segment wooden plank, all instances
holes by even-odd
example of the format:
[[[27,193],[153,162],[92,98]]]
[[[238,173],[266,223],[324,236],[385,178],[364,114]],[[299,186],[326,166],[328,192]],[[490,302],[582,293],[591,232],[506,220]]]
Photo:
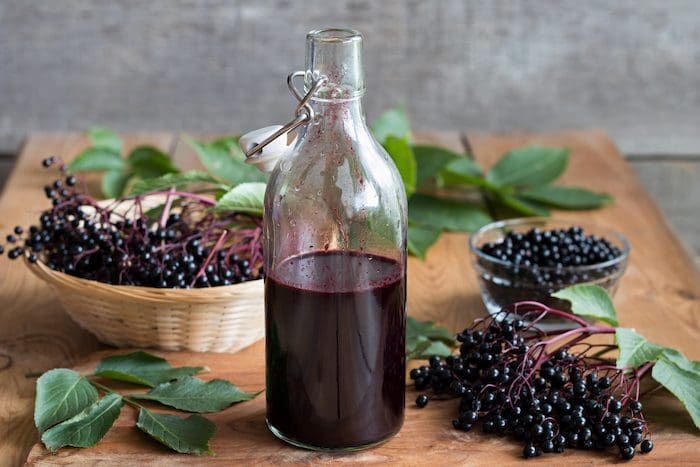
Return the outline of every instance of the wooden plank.
[[[92,335],[74,324],[56,302],[49,287],[35,277],[19,262],[10,262],[3,256],[0,261],[0,347],[0,464],[14,465],[25,459],[31,445],[35,442],[37,434],[32,422],[34,391],[34,380],[25,378],[25,374],[44,371],[57,366],[69,366],[101,347]],[[24,147],[0,200],[0,233],[6,234],[16,225],[27,226],[36,221],[38,214],[49,203],[43,193],[43,186],[57,178],[57,171],[42,169],[40,160],[52,154],[68,160],[87,145],[87,140],[80,135],[42,134],[31,137]],[[125,139],[127,149],[137,143],[150,143],[167,151],[173,138],[167,134],[140,134]]]
[[[634,252],[629,269],[616,300],[623,324],[635,326],[648,337],[680,348],[697,360],[699,278],[659,213],[603,132],[569,132],[549,135],[477,136],[471,139],[477,157],[486,167],[494,158],[513,146],[529,143],[571,146],[572,158],[568,180],[612,192],[618,200],[615,205],[599,211],[568,214],[573,220],[607,223],[623,230],[633,243]],[[461,433],[451,428],[450,420],[456,410],[455,401],[433,402],[421,411],[409,403],[418,394],[409,388],[406,421],[400,434],[379,448],[354,454],[320,454],[291,448],[273,438],[264,426],[265,408],[264,397],[209,416],[219,427],[212,446],[218,455],[206,461],[225,464],[334,463],[405,463],[409,464],[484,463],[519,464],[520,444],[482,435],[480,431]],[[420,318],[432,318],[457,331],[483,312],[466,246],[466,235],[446,235],[429,252],[427,261],[409,260],[409,313]],[[0,298],[7,302],[24,299],[23,318],[38,332],[53,328],[56,343],[63,345],[64,355],[56,355],[55,345],[42,348],[43,353],[55,353],[42,362],[36,355],[38,346],[26,345],[4,352],[14,358],[20,352],[31,353],[24,359],[23,371],[13,368],[12,391],[0,395],[0,425],[25,434],[13,436],[1,446],[0,459],[7,451],[16,462],[36,438],[31,421],[32,384],[18,377],[26,371],[42,371],[50,366],[65,365],[98,346],[83,337],[84,350],[77,344],[79,332],[56,318],[46,326],[47,313],[37,308],[51,302],[35,299],[46,292],[38,285],[10,293],[7,284],[0,283]],[[54,465],[105,462],[109,464],[181,464],[194,462],[190,457],[172,454],[133,429],[134,412],[126,408],[115,429],[96,447],[86,450],[69,449],[50,455],[38,443],[31,451],[29,462],[34,465]],[[656,444],[653,454],[635,459],[670,465],[699,460],[700,448],[692,423],[679,404],[661,390],[644,402]],[[177,364],[205,364],[213,370],[206,378],[225,377],[252,391],[264,387],[264,347],[258,343],[236,354],[168,353],[167,357]],[[34,166],[21,161],[0,204],[3,210],[34,190],[38,182],[30,176]],[[563,462],[577,464],[600,464],[616,459],[612,453],[568,452],[562,456],[544,456],[534,462]],[[420,135],[420,139],[460,150],[459,139],[456,134]],[[32,281],[20,268],[0,270],[4,274]],[[103,354],[92,354],[78,369],[88,371]],[[34,153],[47,145],[36,142],[25,151],[25,157],[40,158]],[[27,214],[17,207],[8,217],[14,223]],[[18,316],[16,307],[13,313],[2,314],[0,318]],[[16,278],[8,281],[16,287]]]

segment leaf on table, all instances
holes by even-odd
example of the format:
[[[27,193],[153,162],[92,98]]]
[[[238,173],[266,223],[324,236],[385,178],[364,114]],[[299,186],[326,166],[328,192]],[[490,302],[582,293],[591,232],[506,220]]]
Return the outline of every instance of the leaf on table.
[[[174,368],[164,359],[142,351],[138,351],[129,354],[110,356],[105,358],[98,363],[95,375],[115,380],[124,381],[151,387],[186,376],[190,376],[208,369],[204,367],[180,367]]]
[[[69,172],[105,171],[114,170],[123,170],[126,164],[118,152],[105,148],[91,147],[84,150],[74,159],[68,165]]]
[[[212,175],[233,185],[248,182],[267,182],[268,175],[258,170],[255,166],[245,163],[245,156],[237,145],[238,137],[229,137],[220,139],[207,143],[191,140],[187,140],[199,157],[201,162]]]
[[[264,207],[264,199],[266,183],[243,183],[234,187],[221,197],[216,204],[215,209],[217,211],[239,212],[262,216]]]
[[[468,160],[462,156],[444,148],[428,145],[412,145],[413,150],[417,167],[417,186],[421,186],[425,182],[434,177],[450,163],[461,159]]]
[[[116,132],[104,127],[93,127],[87,130],[88,135],[92,147],[106,149],[118,154],[121,154],[123,145],[122,140]]]
[[[569,150],[565,148],[534,146],[529,146],[511,150],[499,159],[487,172],[486,179],[495,185],[500,186],[532,187],[549,184],[563,173],[568,161]]]
[[[696,427],[700,429],[700,392],[698,389],[700,386],[700,373],[698,369],[699,362],[690,362],[679,352],[671,350],[670,354],[664,351],[654,365],[652,369],[652,378],[662,385],[681,401],[689,413]]]
[[[428,249],[437,241],[441,233],[441,230],[425,226],[415,225],[408,225],[408,238],[407,245],[409,253],[419,258],[424,259]]]
[[[596,208],[610,203],[614,200],[611,196],[605,193],[597,193],[581,187],[559,186],[553,186],[549,185],[532,188],[519,193],[519,196],[534,201],[547,204],[553,207],[568,209],[583,209]]]
[[[416,193],[408,201],[409,221],[414,225],[423,226],[435,229],[454,231],[474,231],[491,221],[490,217],[479,207],[464,202],[450,201]]]
[[[35,424],[40,433],[51,427],[72,417],[86,409],[98,399],[98,393],[88,380],[73,370],[61,368],[48,371],[37,380],[34,416]]]
[[[406,140],[391,135],[386,138],[383,144],[385,149],[395,164],[401,176],[406,192],[408,198],[415,191],[416,185],[416,162],[412,148]]]
[[[137,146],[130,154],[127,159],[134,173],[141,178],[145,179],[158,177],[165,174],[172,173],[178,173],[179,169],[174,165],[169,155],[152,146]]]
[[[448,330],[442,327],[438,326],[432,321],[421,321],[409,316],[406,323],[406,348],[407,358],[412,359],[419,359],[428,358],[433,355],[444,356],[452,355],[452,349],[456,344],[454,337]]]
[[[65,446],[82,447],[92,447],[104,437],[119,416],[123,403],[122,397],[114,393],[110,393],[81,412],[73,417],[49,429],[43,433],[41,440],[48,450],[53,451]]]
[[[650,342],[633,329],[627,328],[617,328],[615,333],[616,335],[616,342],[619,348],[619,356],[616,364],[617,368],[637,367],[647,362],[656,360],[665,348],[656,344]]]
[[[161,443],[180,453],[207,454],[213,454],[209,446],[209,442],[216,430],[215,424],[205,418],[198,415],[194,415],[184,418],[169,414],[154,413],[142,407],[139,412],[137,427]]]
[[[191,184],[199,183],[206,184],[214,184],[219,185],[219,181],[207,173],[200,171],[189,171],[180,173],[169,173],[156,178],[152,178],[138,181],[134,184],[129,195],[137,195],[149,192],[167,190],[171,188],[181,189]]]
[[[206,382],[200,379],[187,376],[175,381],[161,384],[144,394],[133,394],[129,396],[138,399],[153,400],[180,410],[202,413],[221,411],[233,404],[253,399],[257,394],[243,391],[228,381],[217,379]]]
[[[569,301],[571,304],[571,310],[573,314],[580,316],[596,319],[607,323],[613,326],[618,326],[617,314],[613,303],[606,290],[599,286],[594,284],[578,284],[560,290],[552,294],[553,297]]]
[[[379,142],[383,144],[389,136],[394,136],[410,142],[411,136],[411,132],[410,125],[407,113],[403,107],[390,109],[381,114],[374,122],[371,126],[372,131],[374,136]]]
[[[101,191],[106,198],[118,198],[123,194],[129,181],[133,175],[133,174],[125,172],[119,169],[115,170],[108,170],[102,175],[101,184]]]
[[[506,208],[516,212],[516,213],[527,216],[547,216],[551,213],[547,208],[535,202],[533,202],[523,199],[516,195],[500,192],[495,195],[495,200],[501,204]]]

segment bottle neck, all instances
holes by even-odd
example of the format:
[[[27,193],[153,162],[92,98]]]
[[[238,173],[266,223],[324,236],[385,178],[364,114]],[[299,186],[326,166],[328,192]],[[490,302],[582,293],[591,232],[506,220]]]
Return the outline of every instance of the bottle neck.
[[[370,133],[366,123],[361,97],[347,99],[312,99],[310,103],[314,111],[315,116],[313,121],[307,127],[307,138],[319,137],[325,139],[345,135],[351,139],[357,139]]]

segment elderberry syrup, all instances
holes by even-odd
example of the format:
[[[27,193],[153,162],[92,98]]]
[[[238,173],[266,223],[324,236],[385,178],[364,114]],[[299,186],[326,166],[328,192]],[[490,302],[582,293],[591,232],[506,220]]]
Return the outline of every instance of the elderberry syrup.
[[[404,418],[406,261],[407,206],[404,186],[393,162],[368,129],[360,102],[366,88],[362,68],[362,36],[355,31],[331,29],[311,32],[307,37],[307,54],[304,92],[295,92],[301,100],[299,114],[308,117],[300,127],[292,147],[276,161],[266,189],[264,220],[267,424],[274,435],[293,445],[316,450],[354,450],[373,446],[388,439],[400,429]]]
[[[404,412],[405,344],[404,334],[396,331],[404,328],[405,281],[401,265],[391,259],[352,252],[333,251],[307,254],[285,260],[266,281],[267,328],[267,381],[268,422],[285,437],[302,443],[329,448],[370,445],[397,432],[401,426]]]

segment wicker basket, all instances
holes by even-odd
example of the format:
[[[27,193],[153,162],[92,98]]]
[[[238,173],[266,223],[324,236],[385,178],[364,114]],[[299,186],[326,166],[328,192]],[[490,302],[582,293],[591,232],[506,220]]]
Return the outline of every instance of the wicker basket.
[[[95,334],[100,341],[120,347],[153,347],[165,350],[181,350],[223,352],[235,352],[255,342],[264,336],[264,303],[263,280],[256,280],[233,285],[198,289],[165,289],[131,286],[117,286],[79,278],[53,270],[39,261],[33,264],[27,263],[31,271],[55,289],[59,300],[72,319],[89,331]]]

